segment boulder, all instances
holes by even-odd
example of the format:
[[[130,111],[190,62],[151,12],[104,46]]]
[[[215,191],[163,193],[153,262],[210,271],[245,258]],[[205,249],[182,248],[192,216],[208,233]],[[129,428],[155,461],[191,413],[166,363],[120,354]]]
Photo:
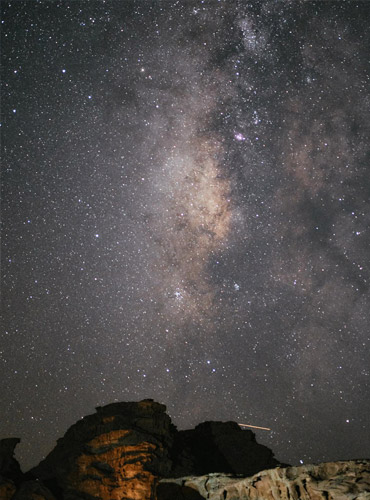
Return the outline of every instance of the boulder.
[[[157,500],[201,500],[205,497],[209,500],[362,500],[370,500],[370,460],[355,460],[351,461],[330,462],[317,465],[306,465],[298,467],[276,468],[264,471],[247,478],[237,477],[233,475],[211,474],[199,477],[189,477],[160,480],[157,489]]]
[[[155,485],[158,477],[168,476],[171,466],[169,455],[175,429],[165,412],[166,407],[151,400],[145,400],[140,402],[116,403],[97,408],[97,412],[80,420],[69,429],[63,438],[59,439],[55,448],[39,465],[30,471],[32,475],[42,481],[57,497],[62,496],[63,500],[92,500],[97,499],[124,500],[148,500],[154,498]]]
[[[192,430],[181,431],[177,433],[172,451],[174,464],[171,472],[174,477],[189,475],[202,475],[214,472],[241,474],[247,476],[252,475],[259,471],[275,467],[279,464],[270,449],[256,442],[255,434],[249,430],[242,430],[236,422],[205,422],[198,425]]]

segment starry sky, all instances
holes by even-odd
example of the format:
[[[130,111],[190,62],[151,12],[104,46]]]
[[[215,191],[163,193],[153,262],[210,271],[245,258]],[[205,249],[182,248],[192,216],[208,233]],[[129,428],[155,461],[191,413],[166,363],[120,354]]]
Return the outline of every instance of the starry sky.
[[[257,430],[257,440],[271,448],[279,460],[294,464],[369,456],[370,292],[370,145],[370,3],[366,1],[244,0],[73,0],[1,1],[2,87],[1,115],[2,129],[2,325],[0,347],[1,398],[0,437],[20,436],[17,456],[24,469],[37,464],[76,420],[93,412],[96,405],[151,398],[165,404],[174,423],[182,430],[206,420],[229,420],[272,428],[271,432]]]

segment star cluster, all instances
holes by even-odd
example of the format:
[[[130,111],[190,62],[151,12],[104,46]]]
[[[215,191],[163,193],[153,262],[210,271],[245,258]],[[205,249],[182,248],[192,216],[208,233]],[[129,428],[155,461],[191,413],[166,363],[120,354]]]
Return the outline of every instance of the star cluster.
[[[183,429],[205,420],[233,420],[271,428],[272,432],[258,431],[257,439],[273,449],[278,459],[293,464],[364,457],[369,452],[369,348],[370,196],[369,165],[370,123],[369,3],[358,1],[331,1],[127,0],[73,1],[35,0],[2,2],[2,299],[3,325],[0,349],[2,378],[1,437],[21,436],[18,455],[25,469],[37,463],[75,420],[108,402],[152,398],[165,403],[174,422]]]

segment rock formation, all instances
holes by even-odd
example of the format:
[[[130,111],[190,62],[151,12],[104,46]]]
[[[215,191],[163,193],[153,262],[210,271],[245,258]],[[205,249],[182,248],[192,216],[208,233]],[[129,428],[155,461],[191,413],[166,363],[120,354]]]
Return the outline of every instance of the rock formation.
[[[17,483],[23,476],[20,467],[17,461],[14,457],[14,452],[16,445],[20,442],[20,438],[8,438],[0,440],[0,475],[8,478]]]
[[[198,425],[192,430],[181,431],[176,434],[172,454],[174,463],[171,473],[173,477],[189,475],[202,475],[213,472],[220,472],[238,474],[248,476],[264,469],[276,467],[279,463],[274,459],[272,451],[268,448],[257,443],[253,432],[249,430],[242,430],[236,422],[205,422]]]
[[[264,471],[247,478],[236,477],[231,475],[211,474],[204,476],[161,480],[157,488],[157,500],[201,500],[205,498],[209,500],[347,500],[370,500],[370,460],[359,460],[357,461],[330,462],[317,465],[307,465],[298,467],[278,468]]]
[[[58,440],[57,446],[40,465],[31,471],[33,477],[42,481],[57,496],[63,492],[64,498],[73,499],[140,499],[145,500],[154,498],[155,487],[158,478],[214,472],[228,472],[249,475],[261,470],[278,465],[270,449],[256,443],[254,434],[250,431],[243,431],[235,422],[206,422],[197,426],[194,430],[177,431],[166,414],[164,406],[149,400],[145,400],[137,403],[116,403],[97,408],[97,413],[84,418],[71,427],[62,439]]]
[[[205,422],[192,430],[178,431],[166,413],[166,407],[149,399],[140,402],[116,403],[97,408],[97,412],[82,419],[72,426],[58,442],[53,451],[36,467],[24,475],[14,457],[14,449],[20,439],[12,438],[0,441],[0,500],[156,500],[196,499],[227,500],[289,500],[338,500],[345,499],[370,500],[370,461],[339,462],[299,467],[277,467],[278,463],[268,448],[257,443],[253,432],[243,430],[234,422]]]
[[[70,500],[92,499],[122,500],[120,499],[147,500],[154,498],[155,484],[158,477],[166,476],[170,470],[169,449],[172,444],[173,429],[170,419],[165,412],[165,406],[148,399],[137,403],[117,403],[97,408],[97,413],[85,417],[70,428],[62,439],[58,440],[57,446],[31,473],[57,494],[62,491],[62,498]]]
[[[16,446],[20,441],[19,437],[0,440],[0,500],[55,500],[55,498],[47,488],[40,482],[36,480],[27,480],[26,475],[22,473],[18,462],[14,457],[14,451]]]
[[[20,442],[20,438],[10,438],[6,439],[0,440],[0,500],[7,500],[12,498],[16,490],[16,488],[22,479],[22,473],[19,465],[14,456],[14,452],[16,445]]]

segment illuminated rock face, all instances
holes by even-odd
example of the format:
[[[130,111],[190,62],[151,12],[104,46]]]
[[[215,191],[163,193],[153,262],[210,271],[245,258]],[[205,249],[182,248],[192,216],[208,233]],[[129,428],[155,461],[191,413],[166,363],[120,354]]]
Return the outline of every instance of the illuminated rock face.
[[[258,471],[278,465],[270,449],[256,443],[254,434],[250,431],[244,431],[234,422],[206,422],[189,431],[177,431],[166,414],[165,406],[148,399],[140,402],[116,403],[97,408],[97,412],[84,418],[71,427],[44,461],[30,472],[32,478],[37,478],[53,492],[57,498],[72,500],[82,499],[95,500],[145,500],[154,499],[156,484],[161,477],[172,477],[190,475],[199,475],[216,472],[250,475]]]
[[[41,464],[31,471],[33,475],[39,478],[55,492],[63,491],[63,499],[74,500],[80,499],[139,500],[148,500],[154,498],[155,487],[158,476],[166,476],[170,470],[171,462],[168,457],[168,450],[172,442],[173,427],[169,418],[165,413],[165,407],[148,399],[137,403],[116,403],[97,409],[97,413],[86,417],[72,426],[58,443],[56,447]]]
[[[263,471],[247,478],[236,477],[231,475],[213,474],[197,477],[187,477],[175,479],[167,479],[160,481],[157,490],[157,500],[201,500],[205,497],[209,500],[347,500],[370,500],[370,460],[365,460],[357,461],[329,462],[317,465],[310,465],[297,467],[279,468]]]

